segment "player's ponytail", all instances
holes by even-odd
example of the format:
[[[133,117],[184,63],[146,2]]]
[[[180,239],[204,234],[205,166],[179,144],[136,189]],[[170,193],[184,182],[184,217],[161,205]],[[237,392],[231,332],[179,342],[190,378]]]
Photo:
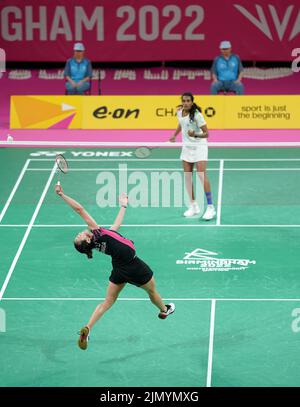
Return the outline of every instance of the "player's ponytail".
[[[199,106],[194,102],[194,98],[193,94],[189,92],[186,92],[181,95],[181,100],[184,97],[190,97],[193,103],[189,114],[190,120],[192,123],[194,120],[194,118],[196,111],[199,111],[201,114],[202,110],[200,106]]]

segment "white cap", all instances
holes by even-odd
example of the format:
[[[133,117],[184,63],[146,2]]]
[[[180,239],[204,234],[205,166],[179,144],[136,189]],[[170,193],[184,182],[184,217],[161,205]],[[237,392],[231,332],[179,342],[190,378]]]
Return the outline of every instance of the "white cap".
[[[85,51],[85,48],[83,44],[81,43],[75,43],[74,46],[73,50],[76,51]]]
[[[220,47],[218,48],[223,49],[227,49],[231,48],[231,44],[230,41],[224,40],[226,41],[222,41],[220,44]]]

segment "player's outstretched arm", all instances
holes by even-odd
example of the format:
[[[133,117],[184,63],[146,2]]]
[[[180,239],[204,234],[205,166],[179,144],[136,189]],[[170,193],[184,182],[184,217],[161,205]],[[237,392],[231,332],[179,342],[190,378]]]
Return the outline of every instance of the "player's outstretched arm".
[[[60,184],[56,184],[55,187],[55,192],[76,212],[81,216],[88,226],[90,230],[98,229],[99,227],[96,222],[89,214],[80,203],[79,203],[72,198],[64,194],[62,187]]]
[[[110,230],[114,230],[117,231],[120,227],[122,223],[124,217],[128,202],[128,198],[126,194],[124,193],[122,193],[119,198],[119,201],[121,205],[121,207],[117,216],[115,220],[113,225],[110,228]]]

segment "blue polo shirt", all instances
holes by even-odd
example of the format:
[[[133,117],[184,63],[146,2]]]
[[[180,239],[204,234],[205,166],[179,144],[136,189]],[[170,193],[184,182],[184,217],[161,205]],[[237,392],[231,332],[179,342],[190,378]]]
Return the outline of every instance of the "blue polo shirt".
[[[70,78],[76,82],[78,82],[82,80],[86,77],[88,77],[92,78],[92,68],[91,63],[88,59],[84,58],[79,62],[78,63],[76,59],[72,58],[71,58],[67,61],[64,72],[64,76],[69,76]]]
[[[240,58],[236,55],[235,54],[231,54],[229,58],[227,59],[222,56],[222,55],[215,58],[214,63],[213,61],[212,71],[216,76],[218,80],[223,81],[233,81],[237,80],[238,77],[243,68]]]

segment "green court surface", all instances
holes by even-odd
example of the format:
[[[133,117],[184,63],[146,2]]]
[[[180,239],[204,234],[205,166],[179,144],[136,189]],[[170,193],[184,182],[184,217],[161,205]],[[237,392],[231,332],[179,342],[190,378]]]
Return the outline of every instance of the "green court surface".
[[[63,149],[70,166],[70,172],[60,178],[66,194],[81,202],[101,226],[109,227],[118,211],[114,190],[121,191],[125,183],[133,204],[128,208],[121,233],[135,242],[138,256],[148,263],[154,271],[158,290],[167,302],[175,302],[176,312],[166,320],[158,319],[156,310],[141,289],[127,285],[114,306],[93,329],[88,350],[84,352],[77,347],[77,332],[87,321],[94,308],[104,298],[111,266],[109,257],[96,253],[93,260],[88,260],[75,251],[73,245],[74,236],[85,227],[80,217],[53,192],[57,178],[54,164],[55,150],[2,148],[0,152],[1,165],[0,182],[0,232],[1,252],[0,275],[0,386],[225,386],[299,386],[300,342],[300,301],[299,254],[300,228],[300,149],[277,149],[211,149],[208,170],[217,216],[212,222],[206,222],[197,217],[187,219],[181,214],[185,211],[183,177],[178,149],[154,149],[149,158],[137,159],[131,149]],[[113,205],[105,207],[104,202],[109,196]],[[161,174],[165,181],[155,184]],[[143,206],[134,207],[134,199]],[[172,175],[176,182],[165,180]]]

